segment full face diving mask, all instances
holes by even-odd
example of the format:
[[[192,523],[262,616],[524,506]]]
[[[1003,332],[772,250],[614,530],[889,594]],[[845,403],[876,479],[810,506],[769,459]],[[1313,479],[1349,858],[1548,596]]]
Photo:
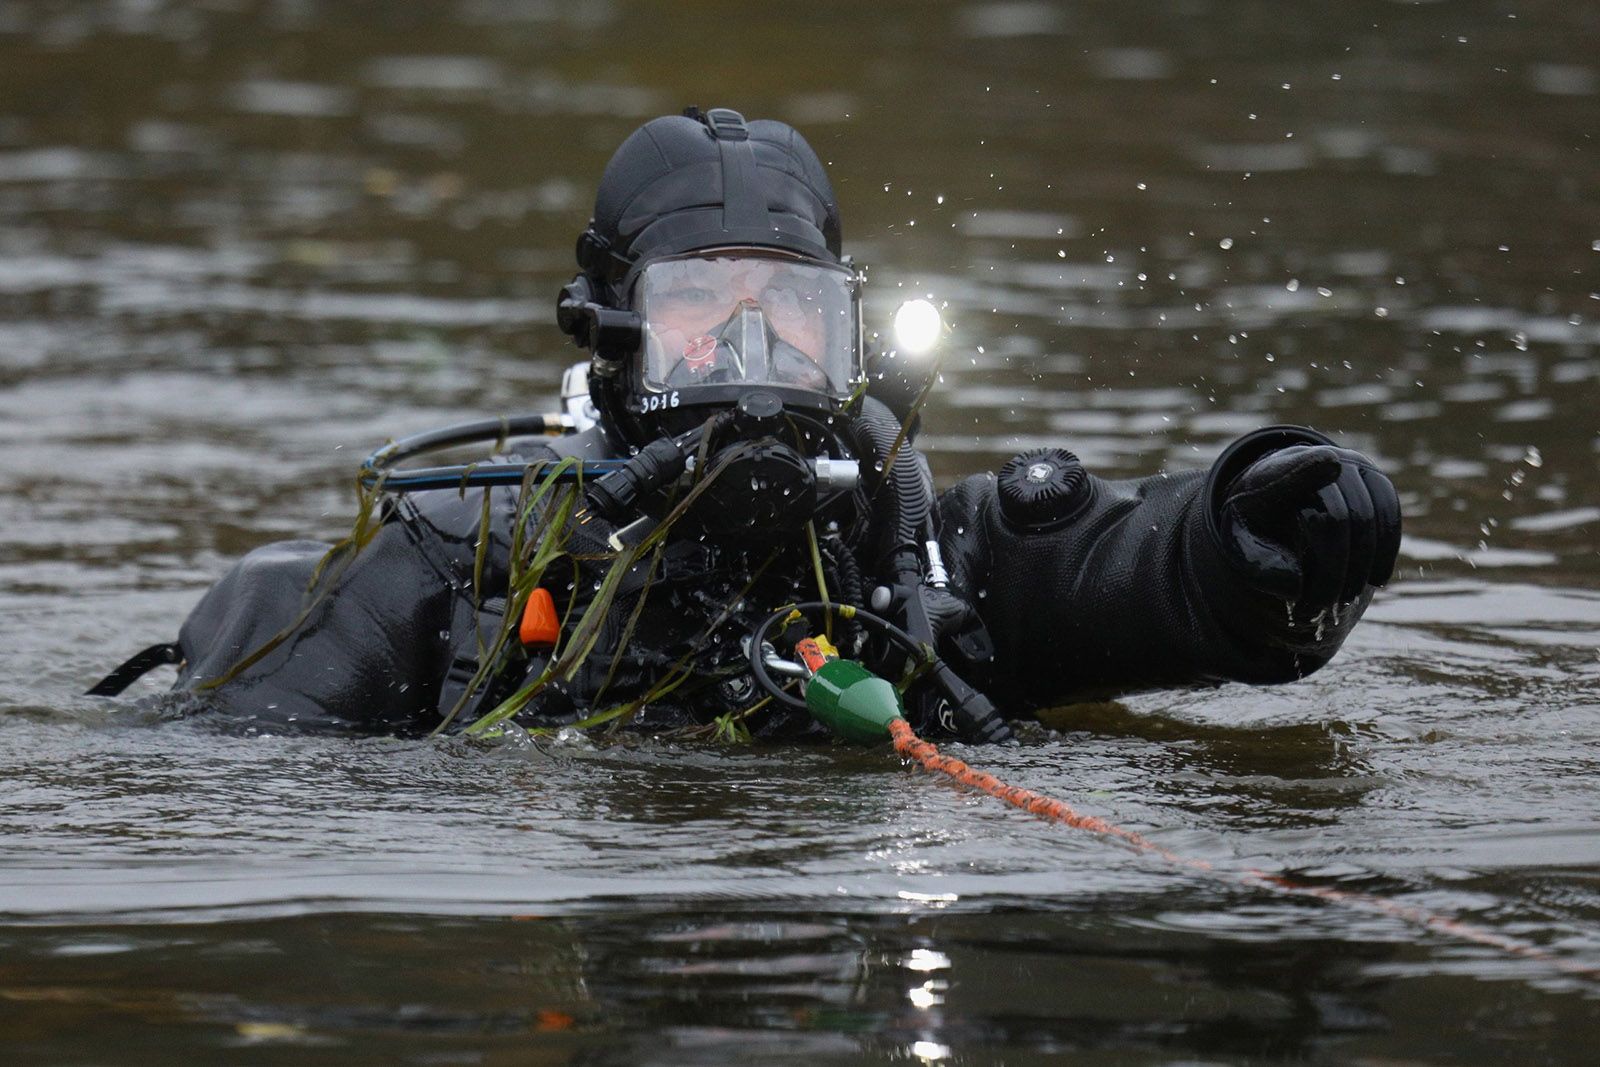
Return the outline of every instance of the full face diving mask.
[[[820,507],[830,507],[848,487],[839,481],[854,459],[839,450],[831,421],[861,383],[859,277],[847,266],[785,253],[740,247],[649,260],[637,266],[623,285],[633,332],[632,356],[610,357],[621,372],[625,436],[643,454],[668,446],[680,450],[684,433],[705,425],[714,412],[729,415],[718,423],[706,469],[721,473],[684,520],[714,534],[749,538],[794,531]]]
[[[779,395],[787,405],[833,412],[848,398],[861,377],[859,285],[850,268],[792,256],[740,249],[660,259],[646,264],[637,276],[631,302],[643,325],[643,350],[633,383],[640,414],[711,404],[731,407],[743,393],[759,388]]]

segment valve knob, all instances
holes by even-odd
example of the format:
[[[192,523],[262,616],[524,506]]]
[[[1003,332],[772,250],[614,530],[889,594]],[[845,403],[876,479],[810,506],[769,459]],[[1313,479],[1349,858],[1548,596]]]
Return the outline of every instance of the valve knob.
[[[998,501],[1001,513],[1008,525],[1022,532],[1041,532],[1064,524],[1082,511],[1093,497],[1093,487],[1081,462],[1072,452],[1059,448],[1041,448],[1022,453],[1009,460],[1001,469],[998,476]]]
[[[781,399],[775,394],[764,390],[753,390],[742,395],[738,401],[734,418],[736,427],[744,438],[751,439],[775,434],[782,424],[783,406]]]

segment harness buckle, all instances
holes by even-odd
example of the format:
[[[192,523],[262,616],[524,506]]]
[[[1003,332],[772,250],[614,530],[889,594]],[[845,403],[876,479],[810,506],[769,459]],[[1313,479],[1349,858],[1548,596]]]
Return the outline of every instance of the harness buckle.
[[[743,115],[731,109],[721,108],[713,108],[704,114],[703,120],[714,137],[719,140],[744,141],[749,139],[749,130]]]

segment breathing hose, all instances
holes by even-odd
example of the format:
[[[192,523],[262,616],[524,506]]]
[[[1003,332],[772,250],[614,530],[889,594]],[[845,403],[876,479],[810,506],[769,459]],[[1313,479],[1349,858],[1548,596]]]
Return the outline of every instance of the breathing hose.
[[[856,420],[870,441],[878,462],[885,465],[884,476],[887,482],[887,502],[890,513],[883,523],[877,548],[878,558],[875,562],[897,572],[909,565],[914,566],[915,548],[931,510],[931,491],[909,442],[902,440],[899,454],[891,454],[896,441],[901,438],[901,425],[887,409],[867,402]]]
[[[530,473],[539,478],[554,473],[558,482],[567,483],[603,476],[627,465],[627,459],[589,460],[575,464],[569,463],[557,473],[561,461],[538,461],[530,463],[475,463],[395,470],[397,464],[423,454],[459,445],[518,436],[551,435],[567,432],[571,427],[567,416],[548,414],[523,414],[456,424],[404,437],[373,452],[363,461],[358,478],[363,488],[395,493],[452,488],[520,485]]]
[[[906,654],[911,661],[925,668],[930,680],[946,697],[953,709],[958,732],[967,740],[983,742],[1002,742],[1013,740],[1013,732],[988,699],[961,680],[933,649],[885,618],[859,606],[819,601],[808,601],[785,606],[767,617],[752,632],[747,651],[753,677],[759,686],[779,703],[816,714],[816,702],[809,698],[802,700],[780,687],[765,664],[763,650],[774,627],[796,615],[831,614],[843,620],[853,620],[882,636]],[[863,679],[869,673],[857,665]]]

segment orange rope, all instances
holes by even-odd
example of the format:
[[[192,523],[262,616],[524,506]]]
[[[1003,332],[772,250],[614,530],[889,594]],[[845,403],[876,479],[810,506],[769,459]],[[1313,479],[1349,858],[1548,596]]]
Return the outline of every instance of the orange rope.
[[[1349,907],[1381,913],[1421,927],[1522,957],[1539,960],[1564,972],[1600,980],[1597,970],[1555,956],[1540,947],[1417,907],[1375,895],[1306,884],[1254,869],[1242,873],[1219,871],[1208,861],[1180,856],[1131,831],[1094,816],[1082,815],[1064,802],[1003,783],[990,774],[973,769],[963,761],[941,754],[936,746],[918,737],[906,720],[897,718],[887,724],[896,752],[920,765],[929,772],[946,775],[960,784],[975,788],[1035,815],[1078,829],[1120,840],[1145,853],[1154,854],[1175,865],[1216,875],[1245,885],[1316,898]]]
[[[934,745],[918,737],[905,719],[894,719],[888,724],[895,751],[917,762],[928,772],[945,774],[963,785],[975,788],[1035,815],[1079,829],[1120,839],[1141,851],[1154,853],[1174,863],[1209,870],[1211,865],[1202,861],[1186,860],[1157,845],[1137,833],[1117,826],[1097,817],[1082,815],[1065,803],[1019,787],[1007,785],[988,773],[976,770],[961,760],[942,755]]]

